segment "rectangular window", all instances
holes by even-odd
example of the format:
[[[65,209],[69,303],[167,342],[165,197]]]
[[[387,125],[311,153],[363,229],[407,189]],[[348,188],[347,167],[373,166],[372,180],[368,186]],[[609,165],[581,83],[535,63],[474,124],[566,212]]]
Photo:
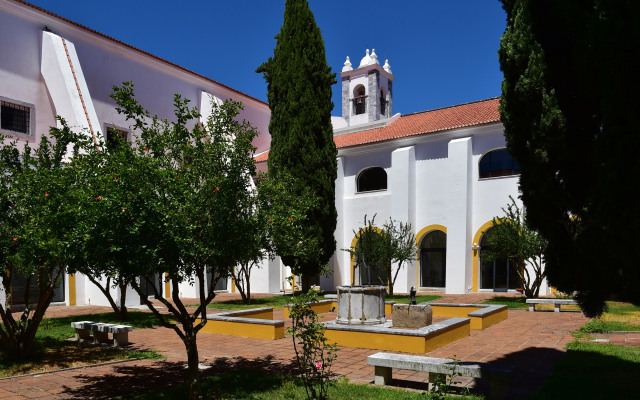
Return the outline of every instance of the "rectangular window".
[[[106,126],[106,143],[107,148],[112,148],[116,147],[119,142],[126,141],[128,140],[128,131],[112,126]]]
[[[19,133],[27,135],[31,135],[31,107],[24,105],[18,104],[3,100],[0,100],[0,129],[7,131],[10,133]]]

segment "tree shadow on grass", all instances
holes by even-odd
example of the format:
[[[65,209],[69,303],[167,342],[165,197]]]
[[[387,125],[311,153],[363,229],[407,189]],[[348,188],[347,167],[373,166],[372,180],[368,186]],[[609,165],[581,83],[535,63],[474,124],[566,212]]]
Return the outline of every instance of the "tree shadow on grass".
[[[566,352],[550,348],[532,347],[513,352],[489,363],[493,365],[514,367],[508,390],[507,399],[532,399],[539,400],[572,399],[626,399],[637,398],[637,378],[640,374],[640,348],[633,348],[603,344],[571,342]],[[394,386],[426,390],[426,384],[415,379],[426,375],[412,377],[412,380],[394,379],[392,383]],[[490,390],[490,381],[482,379],[474,379],[472,393],[488,395]]]
[[[184,398],[188,390],[184,384],[186,376],[186,362],[157,361],[150,365],[115,365],[111,368],[114,372],[102,375],[94,375],[90,372],[74,374],[73,378],[81,384],[77,387],[65,387],[64,394],[79,399],[107,399],[120,396],[129,397],[138,394],[150,393],[145,398]],[[200,371],[205,392],[231,391],[242,394],[258,393],[274,385],[281,384],[281,375],[290,373],[294,367],[292,363],[276,361],[273,356],[269,355],[265,357],[250,359],[240,357],[234,358],[218,358],[207,366],[211,367]],[[247,375],[256,370],[269,372],[271,374],[259,374],[257,378],[249,381]]]
[[[551,375],[557,362],[562,358],[565,353],[558,350],[547,348],[535,348],[531,347],[511,353],[506,356],[486,363],[492,365],[513,368],[513,374],[509,382],[508,399],[527,399],[538,392],[547,378]],[[461,385],[455,385],[453,390],[461,395],[465,390],[459,386],[468,386],[471,394],[478,394],[488,396],[490,392],[490,381],[486,379],[476,379],[465,377],[456,377],[452,381],[461,381]],[[421,381],[427,377],[426,373],[419,373],[404,380],[399,370],[398,376],[393,379],[391,385],[398,387],[428,391],[428,382]],[[475,364],[475,362],[460,361],[460,365],[466,365]],[[558,398],[578,398],[571,396]]]

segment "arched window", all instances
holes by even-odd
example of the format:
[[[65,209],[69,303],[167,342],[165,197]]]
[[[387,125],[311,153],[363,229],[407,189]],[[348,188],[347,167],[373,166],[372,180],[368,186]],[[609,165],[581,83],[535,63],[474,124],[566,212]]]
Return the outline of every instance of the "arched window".
[[[506,291],[510,289],[515,289],[521,285],[515,267],[506,260],[499,260],[489,261],[483,260],[483,255],[492,250],[489,244],[489,239],[494,230],[490,229],[483,234],[480,244],[480,289],[488,289],[496,291]]]
[[[479,177],[484,178],[516,175],[520,173],[520,168],[518,164],[508,152],[506,148],[502,148],[491,151],[487,153],[480,159],[479,168]]]
[[[446,286],[446,233],[437,230],[431,232],[426,235],[421,244],[420,271],[421,274],[420,287],[433,287],[442,288]]]
[[[380,190],[387,190],[387,175],[384,169],[380,167],[370,167],[360,172],[357,178],[357,193],[364,192]]]
[[[386,104],[387,104],[384,86],[380,92],[380,112],[381,116],[386,116]]]
[[[364,114],[366,110],[366,94],[365,89],[363,85],[358,85],[354,90],[354,107],[356,115]]]

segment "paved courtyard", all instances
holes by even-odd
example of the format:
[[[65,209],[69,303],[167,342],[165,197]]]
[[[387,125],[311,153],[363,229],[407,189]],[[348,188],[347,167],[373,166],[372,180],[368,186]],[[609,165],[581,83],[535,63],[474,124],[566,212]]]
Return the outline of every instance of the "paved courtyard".
[[[455,356],[462,361],[480,361],[513,366],[516,370],[509,386],[509,398],[526,399],[539,390],[546,377],[552,373],[555,364],[563,356],[565,345],[573,339],[570,333],[588,321],[580,312],[564,311],[560,313],[541,311],[510,310],[508,319],[482,331],[472,331],[470,336],[425,355],[445,358]],[[136,360],[70,370],[0,380],[0,399],[49,398],[80,399],[97,399],[123,396],[153,388],[165,387],[184,381],[186,355],[183,344],[174,331],[164,328],[134,329],[129,336],[132,347],[142,349],[153,348],[161,351],[167,358],[163,360]],[[285,373],[292,368],[294,355],[290,336],[277,340],[265,340],[201,333],[197,339],[201,363],[211,366],[205,373],[210,374],[241,366],[252,366]],[[346,376],[353,382],[368,383],[373,382],[373,367],[367,366],[366,357],[378,350],[341,347],[333,369],[336,374]],[[408,371],[395,371],[393,385],[418,389],[424,389],[428,374]],[[48,318],[111,311],[108,307],[86,306],[52,307],[47,314]],[[475,303],[495,294],[446,295],[439,302]],[[488,383],[466,379],[463,383],[484,392],[488,390]],[[283,319],[283,310],[275,310],[274,319]],[[335,313],[323,314],[326,321],[335,318]],[[234,295],[225,295],[216,300],[223,300]]]

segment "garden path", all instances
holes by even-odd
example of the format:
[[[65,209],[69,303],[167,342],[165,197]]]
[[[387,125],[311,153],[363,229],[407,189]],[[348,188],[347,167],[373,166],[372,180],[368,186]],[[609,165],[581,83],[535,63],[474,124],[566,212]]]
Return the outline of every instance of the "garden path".
[[[482,331],[472,331],[468,337],[425,355],[436,357],[453,357],[465,361],[493,362],[515,367],[515,373],[509,387],[509,398],[525,399],[538,392],[545,378],[551,374],[556,363],[565,353],[565,345],[573,339],[571,333],[589,320],[579,312],[565,311],[559,313],[539,311],[534,313],[523,310],[510,310],[508,319]],[[126,395],[182,382],[185,375],[184,367],[186,358],[184,347],[176,334],[165,328],[135,329],[129,337],[133,347],[142,349],[153,348],[160,350],[167,358],[160,361],[146,360],[132,361],[0,380],[0,400],[32,398],[96,399]],[[199,334],[198,345],[201,363],[213,367],[203,372],[207,374],[247,365],[283,372],[291,370],[294,355],[290,336],[273,341],[212,334]],[[354,382],[369,383],[373,381],[373,367],[366,365],[366,357],[377,350],[342,347],[333,368],[335,374],[344,375]],[[394,371],[394,385],[419,389],[425,388],[428,374],[409,371]],[[77,306],[73,307],[52,307],[47,314],[48,318],[110,311],[107,307]],[[481,294],[446,296],[437,301],[475,303],[496,294]],[[462,384],[487,392],[487,382],[461,378]],[[283,319],[283,310],[275,310],[274,319]],[[335,313],[323,314],[326,321],[335,318]]]

